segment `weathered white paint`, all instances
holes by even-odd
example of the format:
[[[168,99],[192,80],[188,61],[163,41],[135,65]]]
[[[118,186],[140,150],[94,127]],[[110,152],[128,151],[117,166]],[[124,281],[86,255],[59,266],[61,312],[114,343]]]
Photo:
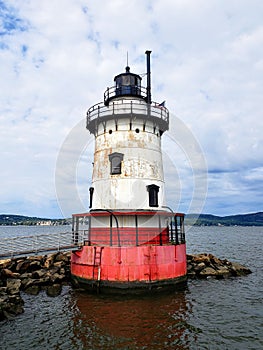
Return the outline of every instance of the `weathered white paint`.
[[[163,169],[161,147],[161,139],[158,121],[149,114],[149,109],[144,101],[135,97],[126,99],[129,107],[133,101],[141,106],[139,114],[133,114],[130,118],[130,107],[126,108],[126,100],[123,106],[123,98],[119,100],[116,98],[110,105],[108,110],[104,111],[103,118],[98,118],[95,139],[94,165],[93,169],[92,184],[94,188],[93,201],[92,209],[108,209],[113,210],[126,209],[130,210],[143,209],[160,209],[165,206],[164,183]],[[115,152],[122,153],[123,157],[121,175],[110,175],[110,164],[109,155]],[[159,207],[155,208],[149,206],[149,194],[147,190],[147,186],[153,184],[159,186],[158,201]],[[118,114],[115,107],[113,115],[113,103],[118,105]]]

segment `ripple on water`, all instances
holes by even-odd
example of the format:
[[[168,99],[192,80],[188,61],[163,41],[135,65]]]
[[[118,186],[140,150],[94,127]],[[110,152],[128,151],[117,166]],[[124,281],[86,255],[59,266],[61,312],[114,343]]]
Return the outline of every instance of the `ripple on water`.
[[[262,228],[196,228],[188,233],[188,253],[209,252],[221,258],[225,258],[245,264],[252,269],[253,273],[245,277],[222,280],[189,280],[186,288],[180,292],[144,297],[120,297],[91,295],[72,290],[69,286],[63,287],[62,295],[51,299],[43,292],[37,296],[23,295],[25,302],[25,313],[12,320],[1,322],[0,331],[0,349],[7,350],[40,349],[72,350],[143,349],[147,350],[172,349],[198,349],[259,350],[263,349],[262,332],[262,303],[263,287],[261,275],[262,263]]]

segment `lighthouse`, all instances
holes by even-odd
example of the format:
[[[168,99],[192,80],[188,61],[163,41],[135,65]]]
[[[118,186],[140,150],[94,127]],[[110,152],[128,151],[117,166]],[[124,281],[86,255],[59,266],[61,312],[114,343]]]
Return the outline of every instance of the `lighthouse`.
[[[146,290],[160,290],[173,287],[186,279],[186,253],[184,223],[184,213],[176,213],[166,206],[161,144],[162,136],[169,128],[169,112],[163,103],[152,102],[151,93],[151,51],[146,51],[147,87],[142,86],[142,76],[132,73],[128,65],[124,72],[115,76],[113,86],[106,89],[103,102],[97,103],[88,109],[86,127],[95,139],[92,185],[89,189],[89,212],[72,215],[72,229],[73,241],[78,248],[71,254],[71,274],[73,284],[92,290],[110,292],[142,292]]]

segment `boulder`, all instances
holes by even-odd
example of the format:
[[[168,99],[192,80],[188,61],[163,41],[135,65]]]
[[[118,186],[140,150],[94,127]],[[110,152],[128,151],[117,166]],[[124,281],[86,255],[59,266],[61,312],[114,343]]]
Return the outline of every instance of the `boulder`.
[[[1,260],[0,261],[0,269],[5,268],[6,268],[10,265],[11,259],[3,259]]]
[[[26,272],[22,274],[21,273],[20,278],[21,280],[26,279],[32,278],[32,273],[28,273]]]
[[[201,262],[197,263],[194,267],[194,271],[197,273],[204,269],[206,266],[207,265],[203,262]]]
[[[24,304],[23,300],[19,294],[14,295],[10,295],[6,294],[5,296],[0,297],[0,321],[9,318],[13,317],[24,312],[23,306]]]
[[[6,295],[7,293],[7,287],[0,287],[0,297],[2,297]]]
[[[19,279],[8,278],[6,282],[7,292],[12,295],[13,294],[18,294],[20,290],[21,282],[21,280]]]
[[[51,254],[47,256],[44,261],[43,266],[44,268],[48,269],[53,265],[54,261],[54,254]]]
[[[15,259],[10,259],[9,262],[6,263],[4,267],[3,265],[3,268],[7,268],[13,272],[17,272],[16,270],[17,260]]]
[[[221,260],[213,255],[211,254],[209,254],[210,262],[216,266],[222,266],[224,265],[222,261],[223,260]]]
[[[56,274],[51,275],[50,280],[52,283],[60,283],[65,279],[65,275],[62,275],[58,273],[54,273]]]
[[[230,276],[231,274],[231,272],[227,266],[217,266],[217,270],[218,276],[227,277],[225,276]]]
[[[65,265],[64,261],[56,261],[58,262],[54,262],[53,266],[56,267],[60,269]]]
[[[43,278],[47,273],[47,270],[45,269],[39,269],[41,270],[37,270],[33,272],[32,273],[32,278],[37,279]]]
[[[21,288],[24,292],[25,291],[30,287],[34,285],[35,281],[33,278],[24,278],[21,282]]]
[[[205,263],[207,265],[211,264],[210,263],[210,259],[209,255],[205,253],[200,253],[202,254],[199,254],[193,257],[193,261],[197,264],[201,263]]]
[[[62,276],[62,274],[65,275],[66,275],[67,272],[65,268],[61,268],[59,272]]]
[[[234,262],[233,261],[230,267],[230,269],[233,275],[236,276],[241,276],[246,275],[252,273],[252,271],[248,268],[247,268],[244,266],[238,263]]]
[[[39,256],[33,255],[35,256],[29,256],[28,255],[27,260],[31,261],[29,260],[34,261],[39,261],[42,265],[44,258],[42,255],[37,255]]]
[[[29,272],[30,261],[28,261],[24,259],[22,260],[18,260],[16,266],[16,271],[21,274],[27,272]]]
[[[31,272],[41,269],[41,262],[37,260],[34,260],[30,262],[28,272]]]
[[[54,259],[55,262],[63,261],[64,262],[69,262],[70,256],[68,253],[59,252],[55,254]]]
[[[41,289],[42,288],[38,285],[34,285],[34,284],[30,286],[25,289],[24,292],[31,295],[38,295]]]
[[[60,268],[55,266],[53,266],[49,269],[48,269],[47,273],[51,276],[52,275],[59,272],[60,270]]]
[[[3,268],[1,271],[1,278],[5,278],[3,279],[10,278],[20,278],[20,274],[18,273],[13,272],[9,269],[7,268]]]
[[[199,276],[202,277],[213,277],[211,276],[216,277],[218,274],[218,272],[214,269],[211,267],[206,267],[200,271]]]
[[[30,278],[22,280],[22,284],[21,289],[27,293],[32,294],[31,290],[40,290],[42,287],[50,284],[50,280],[48,277],[44,276],[43,278],[36,279]],[[37,288],[32,288],[35,287]]]
[[[58,283],[51,285],[46,288],[46,294],[51,297],[55,297],[61,294],[62,288],[61,284],[56,284]]]

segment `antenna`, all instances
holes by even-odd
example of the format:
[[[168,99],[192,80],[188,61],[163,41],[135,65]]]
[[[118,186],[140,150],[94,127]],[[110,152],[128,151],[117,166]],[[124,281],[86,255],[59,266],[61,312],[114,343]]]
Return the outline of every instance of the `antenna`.
[[[130,72],[130,68],[128,64],[128,50],[127,52],[127,60],[126,73],[129,73]]]

